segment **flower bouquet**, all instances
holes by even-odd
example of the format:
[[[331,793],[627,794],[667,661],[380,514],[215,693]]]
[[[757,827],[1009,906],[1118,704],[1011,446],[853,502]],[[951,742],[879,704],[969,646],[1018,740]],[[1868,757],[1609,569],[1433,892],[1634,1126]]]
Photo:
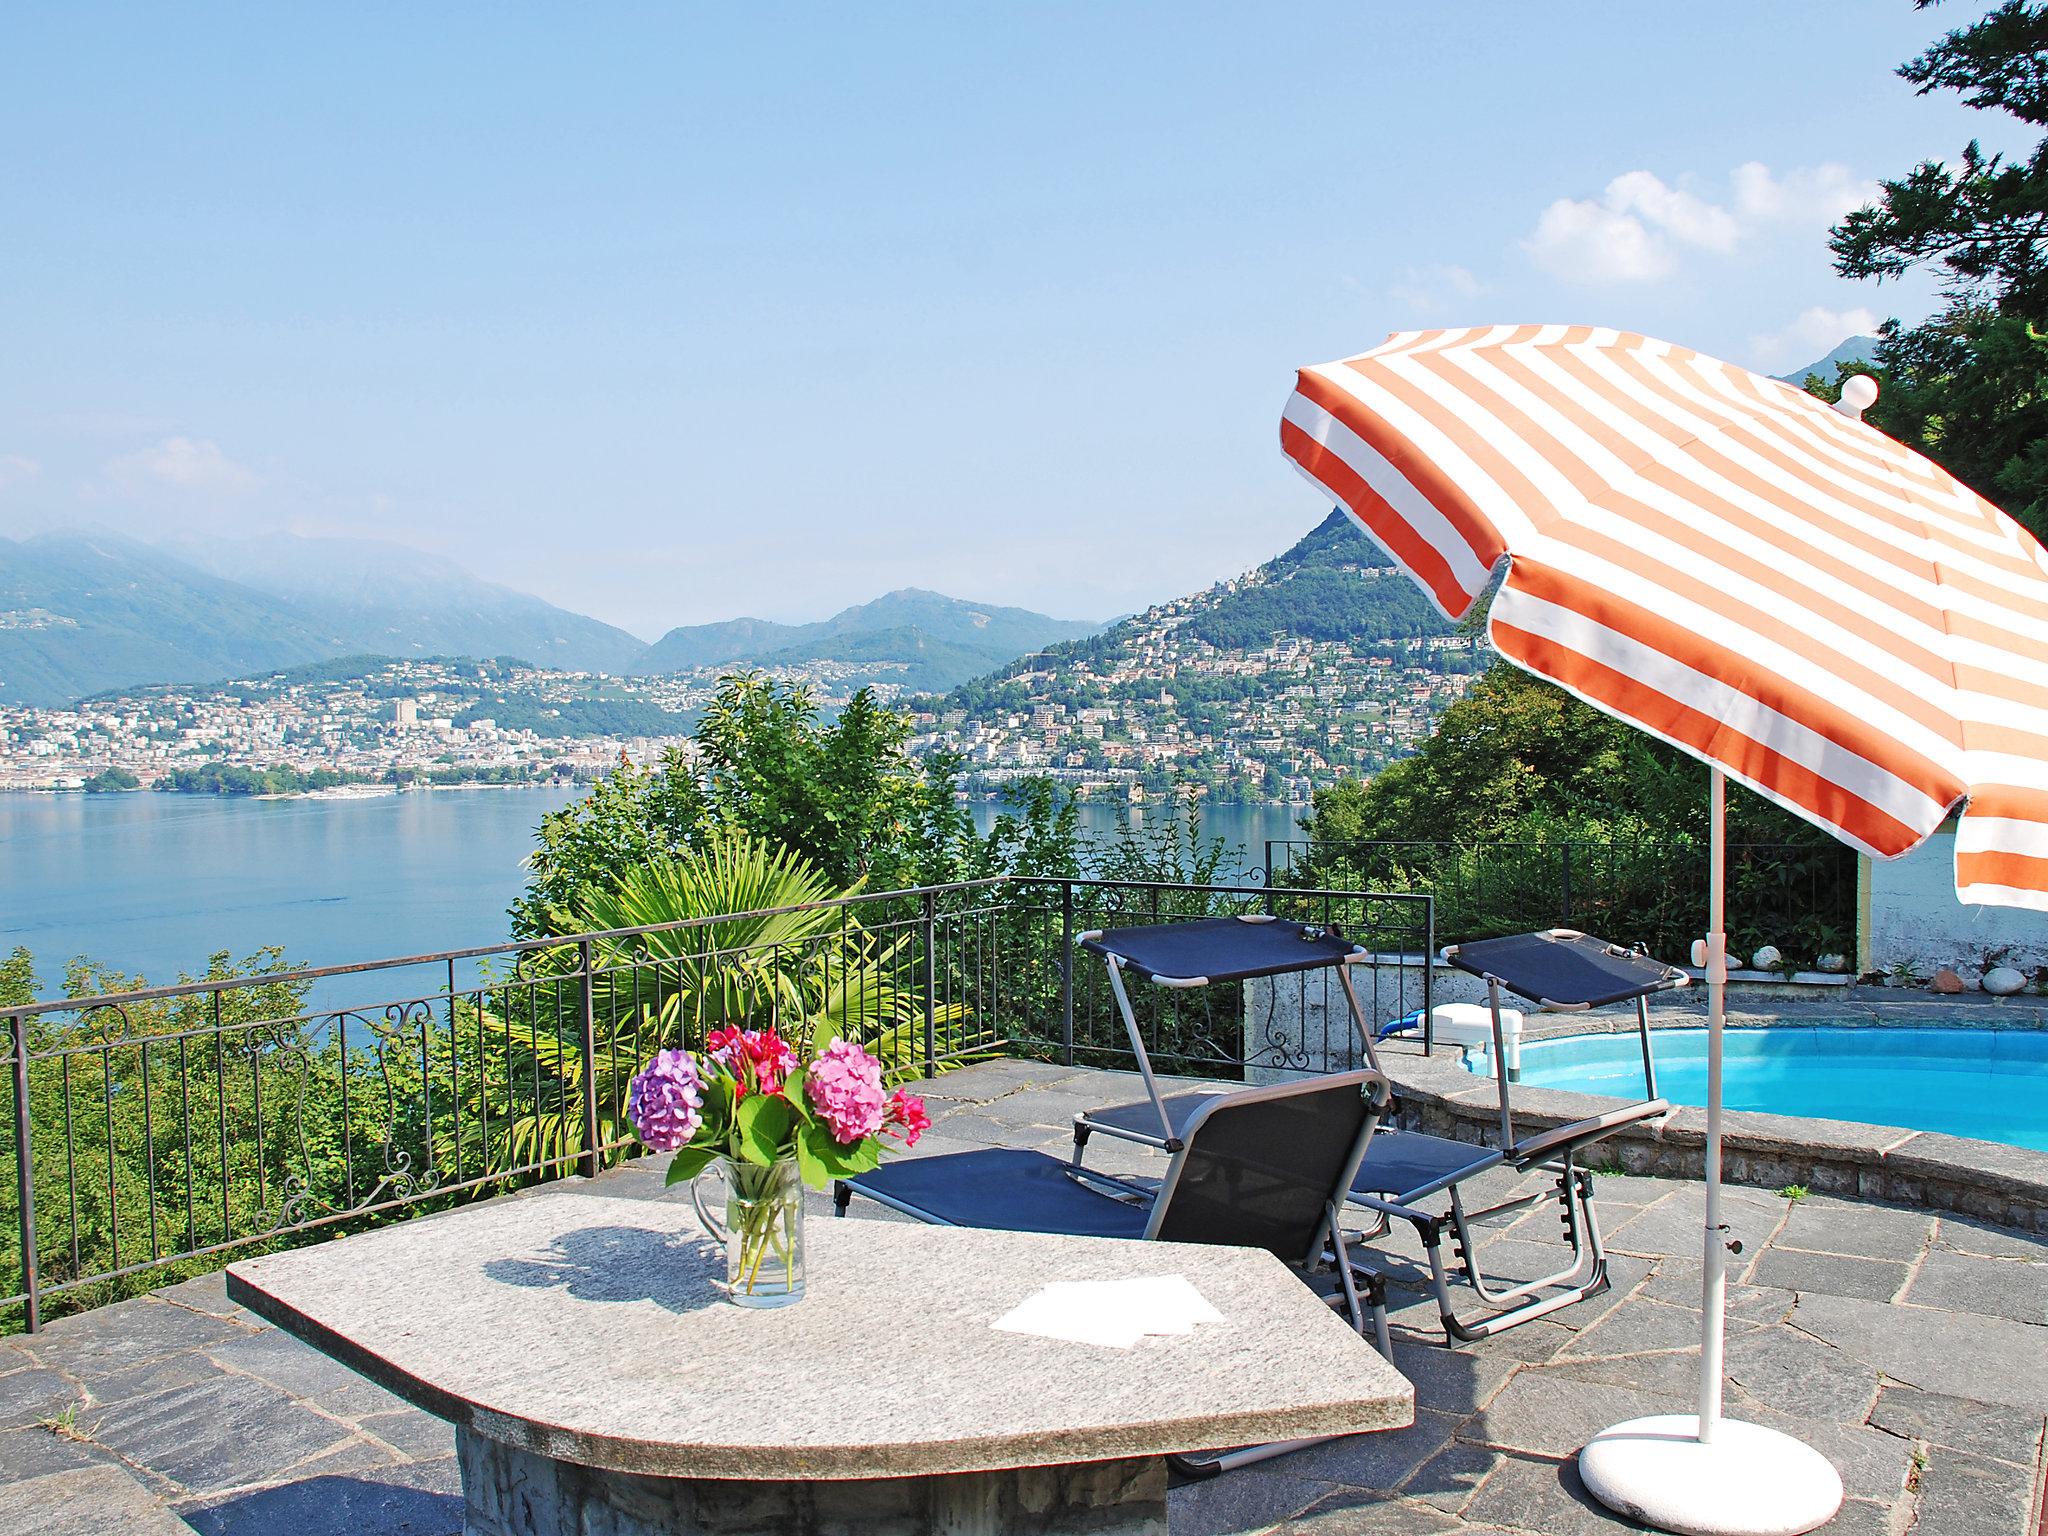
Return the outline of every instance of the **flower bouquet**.
[[[903,1091],[885,1092],[882,1063],[855,1043],[835,1038],[804,1061],[776,1031],[727,1028],[710,1033],[703,1053],[662,1049],[629,1084],[627,1111],[641,1141],[652,1150],[672,1152],[667,1183],[688,1182],[701,1220],[726,1246],[728,1294],[738,1305],[784,1306],[800,1299],[803,1291],[802,1190],[872,1169],[879,1164],[886,1138],[911,1146],[931,1123],[921,1098]],[[727,1193],[722,1222],[707,1208],[698,1182],[716,1164]]]

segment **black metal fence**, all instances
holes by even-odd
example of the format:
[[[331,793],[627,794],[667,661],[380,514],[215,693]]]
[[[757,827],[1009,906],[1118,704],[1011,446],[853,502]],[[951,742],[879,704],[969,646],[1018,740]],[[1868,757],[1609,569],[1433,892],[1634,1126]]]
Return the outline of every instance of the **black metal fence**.
[[[1206,887],[1155,882],[1076,880],[1017,884],[1023,909],[1044,914],[1040,922],[1020,924],[1020,934],[1043,933],[1047,946],[1032,966],[1033,974],[1060,978],[1060,1036],[1056,1041],[1013,1036],[1012,1051],[1057,1047],[1058,1058],[1082,1066],[1127,1067],[1133,1064],[1125,1027],[1100,960],[1074,949],[1074,939],[1091,931],[1237,914],[1268,913],[1333,928],[1375,953],[1360,982],[1363,1003],[1382,1021],[1426,1005],[1431,980],[1424,960],[1434,949],[1434,904],[1426,895],[1239,885]],[[1135,986],[1129,992],[1145,1048],[1159,1071],[1188,1075],[1239,1077],[1248,1065],[1320,1071],[1347,1065],[1357,1046],[1336,985],[1325,972],[1306,985],[1182,990]],[[1273,1042],[1283,1034],[1291,1041],[1315,1040],[1305,1054],[1298,1045],[1281,1060]]]
[[[1321,885],[1427,890],[1436,898],[1438,926],[1449,938],[1466,939],[1557,926],[1575,927],[1623,942],[1641,942],[1662,958],[1682,962],[1707,922],[1708,847],[1690,840],[1649,840],[1455,843],[1424,841],[1267,841],[1266,868],[1277,882],[1298,869]],[[1765,943],[1778,947],[1789,962],[1808,967],[1821,956],[1855,954],[1857,870],[1854,850],[1831,840],[1819,844],[1733,843],[1728,846],[1727,924],[1733,949],[1746,955]]]
[[[87,1307],[247,1252],[616,1163],[634,1144],[623,1110],[628,1080],[657,1046],[701,1046],[708,1031],[730,1024],[818,1030],[861,1040],[903,1079],[997,1051],[1089,1065],[1130,1065],[1130,1049],[1100,968],[1074,947],[1085,930],[1257,909],[1331,924],[1387,957],[1370,984],[1381,1017],[1426,1004],[1434,909],[1427,895],[1079,880],[996,880],[862,896],[789,908],[333,967],[42,1002],[0,1011],[9,1114],[0,1129],[0,1154],[15,1170],[0,1195],[0,1325],[37,1326],[49,1308]],[[1263,1058],[1274,1021],[1249,1014],[1242,988],[1143,996],[1140,1025],[1161,1070],[1228,1076]],[[309,990],[344,980],[375,1002],[309,1009]],[[1294,1038],[1334,1014],[1300,987]]]

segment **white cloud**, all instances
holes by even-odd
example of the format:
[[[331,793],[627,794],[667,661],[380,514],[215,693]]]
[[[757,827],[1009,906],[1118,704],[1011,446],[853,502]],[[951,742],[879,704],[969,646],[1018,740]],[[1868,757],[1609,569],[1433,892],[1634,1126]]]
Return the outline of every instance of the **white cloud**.
[[[153,445],[115,460],[108,468],[117,482],[129,488],[166,487],[190,493],[209,494],[238,494],[255,488],[261,481],[256,472],[228,457],[215,441],[171,435]]]
[[[1685,255],[1694,251],[1724,257],[1770,227],[1825,228],[1875,194],[1875,185],[1859,181],[1843,166],[1833,163],[1776,174],[1760,162],[1747,162],[1731,172],[1728,201],[1713,202],[1687,186],[1670,184],[1649,170],[1631,170],[1612,179],[1598,198],[1558,199],[1545,208],[1522,248],[1540,265],[1557,276],[1575,282],[1651,282],[1672,275]]]
[[[1449,303],[1471,299],[1487,291],[1486,286],[1465,267],[1452,264],[1434,264],[1403,269],[1387,287],[1386,296],[1395,302],[1413,311],[1429,311]]]
[[[1676,267],[1675,257],[1667,242],[1652,233],[1636,215],[1600,201],[1560,199],[1544,210],[1532,235],[1522,245],[1538,264],[1560,277],[1583,282],[1648,282],[1668,275]]]
[[[1781,178],[1760,162],[1747,162],[1732,172],[1733,200],[1737,215],[1748,223],[1790,223],[1829,228],[1852,210],[1879,197],[1880,189],[1874,181],[1858,180],[1845,166],[1835,163],[1790,170]]]
[[[1816,306],[1807,308],[1777,332],[1751,336],[1750,341],[1751,361],[1761,369],[1778,372],[1790,367],[1801,367],[1831,352],[1837,345],[1854,336],[1875,334],[1882,317],[1866,306],[1839,310]]]
[[[1691,191],[1668,185],[1651,172],[1638,170],[1616,177],[1606,189],[1605,202],[1611,209],[1635,215],[1656,230],[1683,244],[1724,253],[1734,248],[1741,231],[1734,217],[1725,209],[1701,199]]]
[[[41,473],[41,466],[37,460],[21,454],[0,454],[0,488],[34,479]]]

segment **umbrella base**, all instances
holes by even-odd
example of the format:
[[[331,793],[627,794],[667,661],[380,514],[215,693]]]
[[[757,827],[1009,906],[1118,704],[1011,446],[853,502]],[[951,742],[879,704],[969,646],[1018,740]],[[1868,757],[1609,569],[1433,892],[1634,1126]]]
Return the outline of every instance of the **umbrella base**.
[[[1800,1536],[1832,1520],[1841,1505],[1844,1490],[1838,1472],[1826,1458],[1799,1440],[1770,1429],[1738,1421],[1720,1420],[1711,1445],[1697,1440],[1698,1418],[1687,1413],[1642,1418],[1616,1425],[1595,1436],[1578,1455],[1579,1474],[1589,1492],[1603,1504],[1621,1514],[1684,1536]]]

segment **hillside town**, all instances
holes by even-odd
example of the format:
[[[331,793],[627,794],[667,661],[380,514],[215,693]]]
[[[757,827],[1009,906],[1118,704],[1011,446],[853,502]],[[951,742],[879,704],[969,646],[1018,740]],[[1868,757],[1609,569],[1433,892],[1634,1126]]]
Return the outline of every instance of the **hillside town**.
[[[105,790],[147,788],[211,791],[361,793],[410,785],[590,780],[625,759],[643,764],[683,744],[722,669],[634,679],[545,669],[514,662],[437,659],[339,663],[220,683],[152,685],[53,708],[0,705],[0,790]],[[1205,595],[1159,606],[1121,626],[1105,654],[1049,654],[939,700],[911,699],[919,729],[912,750],[959,752],[970,792],[996,793],[1018,776],[1047,775],[1083,798],[1146,799],[1185,785],[1227,801],[1303,800],[1316,776],[1369,770],[1408,751],[1466,686],[1472,641],[1462,634],[1358,645],[1279,635],[1258,649],[1219,647],[1180,632]],[[772,673],[807,685],[827,712],[845,703],[853,683],[844,664],[824,660]],[[901,690],[877,687],[887,703]]]
[[[993,791],[1018,776],[1047,775],[1082,797],[1142,800],[1185,787],[1228,801],[1306,801],[1312,787],[1340,773],[1363,774],[1409,752],[1469,683],[1475,640],[1464,633],[1356,643],[1277,633],[1258,647],[1219,646],[1187,633],[1192,616],[1233,596],[1254,576],[1154,608],[1111,631],[1112,644],[1065,646],[985,684],[969,685],[938,701],[920,701],[918,751],[949,750],[961,755],[970,787]]]
[[[316,666],[265,678],[203,685],[159,685],[54,708],[0,705],[0,790],[264,787],[357,794],[375,786],[594,777],[625,757],[642,762],[679,743],[716,679],[699,676],[621,679],[532,668],[518,663],[429,660],[369,663],[356,670]],[[274,775],[268,787],[238,777],[224,787],[216,770],[224,768]]]
[[[1080,798],[1141,802],[1189,790],[1228,802],[1299,802],[1336,774],[1367,775],[1410,751],[1465,689],[1475,662],[1474,635],[1451,630],[1338,514],[1279,557],[1206,590],[1156,605],[1099,632],[1053,645],[940,695],[912,693],[909,663],[877,662],[855,638],[847,652],[768,665],[736,661],[648,677],[542,667],[511,659],[349,657],[209,684],[165,684],[116,690],[60,706],[0,704],[0,789],[358,794],[411,786],[591,780],[625,760],[644,764],[686,741],[724,673],[748,667],[805,687],[828,715],[864,685],[883,703],[911,710],[913,753],[957,753],[964,793],[997,796],[1020,777],[1047,776]]]

